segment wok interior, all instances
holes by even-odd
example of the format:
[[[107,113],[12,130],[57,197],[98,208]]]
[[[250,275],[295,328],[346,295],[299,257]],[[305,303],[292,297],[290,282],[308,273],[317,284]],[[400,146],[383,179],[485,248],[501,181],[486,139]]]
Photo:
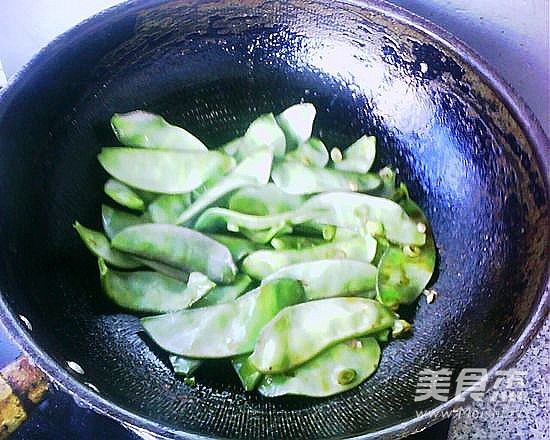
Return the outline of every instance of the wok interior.
[[[147,3],[92,21],[42,55],[12,90],[0,112],[0,169],[2,256],[1,289],[15,314],[23,314],[32,322],[34,339],[63,366],[68,359],[78,362],[86,373],[77,379],[94,384],[103,396],[130,411],[174,430],[237,438],[310,438],[357,435],[397,424],[439,404],[433,400],[414,403],[417,374],[423,369],[452,368],[456,376],[462,367],[491,367],[518,335],[537,301],[545,264],[543,256],[548,231],[543,226],[547,203],[543,181],[531,148],[516,122],[474,71],[432,39],[377,12],[331,2],[250,2],[204,2],[190,6],[183,2]],[[116,144],[108,123],[112,113],[141,109],[157,112],[194,133],[212,147],[241,134],[253,117],[265,112],[278,111],[301,100],[313,102],[318,111],[314,132],[332,146],[344,147],[366,132],[378,138],[377,168],[389,164],[397,168],[432,224],[439,255],[434,287],[440,296],[429,306],[424,299],[403,313],[415,325],[413,336],[386,345],[378,372],[355,390],[327,399],[280,398],[269,399],[244,391],[225,362],[214,362],[197,372],[197,387],[188,387],[170,371],[166,355],[155,348],[140,332],[138,319],[114,307],[101,294],[96,264],[70,225],[77,219],[87,226],[99,228],[104,174],[95,158],[101,147]]]

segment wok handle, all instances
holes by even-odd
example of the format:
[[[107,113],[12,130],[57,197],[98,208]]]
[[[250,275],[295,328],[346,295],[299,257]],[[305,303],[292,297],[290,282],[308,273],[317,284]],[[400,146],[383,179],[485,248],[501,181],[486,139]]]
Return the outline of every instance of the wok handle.
[[[28,412],[33,409],[36,405],[42,401],[48,389],[48,382],[45,374],[38,368],[32,364],[26,356],[21,356],[10,364],[0,370],[0,440],[4,440],[20,426],[27,418]]]

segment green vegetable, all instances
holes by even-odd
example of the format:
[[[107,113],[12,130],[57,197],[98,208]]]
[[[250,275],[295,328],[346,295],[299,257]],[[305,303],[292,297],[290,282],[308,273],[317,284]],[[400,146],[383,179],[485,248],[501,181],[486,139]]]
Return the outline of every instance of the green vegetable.
[[[181,213],[191,205],[191,193],[186,193],[184,194],[166,194],[158,196],[148,207],[148,212],[150,213],[152,221],[156,223],[175,224],[177,221]]]
[[[321,260],[305,262],[283,267],[262,280],[262,284],[277,279],[284,278],[295,279],[301,282],[304,287],[305,296],[308,300],[340,296],[359,296],[371,298],[376,297],[376,280],[377,268],[369,263],[348,259],[337,259],[333,260]]]
[[[178,280],[187,282],[189,275],[188,272],[157,261],[147,259],[139,257],[133,257],[144,265],[160,273]]]
[[[284,191],[291,194],[311,194],[329,191],[355,191],[366,192],[373,191],[381,186],[381,180],[379,176],[375,174],[363,174],[337,170],[309,167],[298,162],[289,161],[285,161],[277,164],[273,167],[272,178],[276,185]]]
[[[347,241],[333,242],[307,249],[297,250],[261,250],[253,253],[246,257],[242,264],[242,270],[253,278],[260,280],[270,275],[283,267],[299,263],[310,261],[330,259],[353,259],[365,262],[370,262],[374,256],[376,251],[376,240],[368,235],[360,238]]]
[[[197,358],[216,358],[231,357],[250,352],[253,348],[260,330],[281,310],[304,299],[304,293],[301,284],[294,280],[277,280],[248,293],[234,301],[202,308],[183,310],[169,314],[159,316],[143,318],[141,322],[145,330],[154,341],[165,350],[172,353]]]
[[[145,206],[144,201],[129,187],[121,182],[114,179],[109,179],[104,186],[104,192],[112,199],[121,205],[131,209],[138,210],[142,211]]]
[[[203,361],[199,359],[187,358],[180,356],[174,355],[169,356],[169,360],[173,368],[175,373],[181,375],[186,376],[190,376],[199,368]]]
[[[326,241],[322,238],[304,236],[290,235],[283,235],[272,239],[270,243],[274,249],[279,250],[283,250],[294,249],[298,250],[311,248],[326,243]]]
[[[309,103],[304,103],[291,106],[278,115],[276,119],[283,131],[285,136],[287,148],[290,151],[294,149],[299,145],[305,142],[310,138],[314,119],[316,114],[316,110],[313,104]]]
[[[246,292],[252,283],[252,279],[247,275],[239,273],[231,285],[223,285],[217,286],[192,306],[196,308],[225,303],[235,300],[245,292]]]
[[[310,139],[300,144],[296,150],[292,151],[286,155],[286,159],[297,161],[307,166],[313,166],[322,168],[327,165],[329,158],[329,154],[325,146],[322,141],[316,138],[310,138]]]
[[[377,286],[377,298],[389,307],[396,308],[402,304],[410,304],[415,301],[427,285],[433,274],[435,268],[436,256],[435,245],[431,231],[427,229],[428,222],[421,209],[409,198],[408,191],[402,187],[401,191],[405,192],[400,204],[409,217],[419,225],[424,225],[426,237],[426,243],[422,246],[409,245],[402,247],[390,246],[382,256],[378,265]]]
[[[221,231],[228,230],[232,232],[238,232],[242,229],[252,231],[264,231],[272,228],[281,227],[287,225],[291,220],[295,211],[284,212],[279,214],[275,214],[262,216],[246,214],[223,208],[209,208],[197,219],[194,228],[200,231]],[[313,215],[308,213],[300,217],[294,215],[294,222],[301,220],[306,221]]]
[[[111,119],[111,125],[114,132],[120,142],[124,145],[132,147],[153,148],[185,150],[196,150],[203,151],[207,150],[206,146],[198,139],[190,133],[179,127],[169,124],[165,119],[158,115],[139,110],[123,114],[119,114],[115,113]]]
[[[360,232],[367,232],[368,224],[379,223],[383,228],[383,233],[388,240],[395,243],[422,246],[425,242],[427,235],[418,228],[418,224],[409,217],[400,205],[390,200],[369,195],[349,192],[330,192],[317,195],[308,200],[298,211],[303,211],[305,215],[309,212],[316,212],[315,221],[322,224],[329,224]]]
[[[334,163],[334,167],[339,170],[361,173],[367,173],[370,169],[374,161],[376,153],[376,138],[373,136],[363,136],[345,150],[343,154],[343,160]]]
[[[254,242],[238,236],[232,235],[210,234],[209,236],[215,240],[228,248],[231,254],[234,261],[238,262],[251,253],[257,250],[265,248],[263,246]]]
[[[112,247],[105,235],[99,232],[87,228],[76,221],[73,226],[77,231],[80,237],[86,246],[94,255],[103,259],[112,265],[120,268],[131,269],[141,266],[141,264],[130,255],[120,252]]]
[[[147,271],[125,272],[120,272],[108,269],[104,262],[100,257],[99,266],[101,283],[106,294],[115,304],[127,309],[139,312],[164,313],[187,308],[212,290],[215,286],[207,277],[197,272],[191,273],[187,284],[156,272]]]
[[[213,176],[227,173],[234,165],[234,160],[230,157],[216,151],[189,151],[140,149],[130,148],[103,148],[97,159],[106,171],[114,177],[130,186],[140,189],[155,192],[173,194],[189,192],[197,188]]]
[[[102,222],[105,233],[110,240],[119,232],[128,227],[144,223],[143,219],[135,215],[119,210],[110,207],[106,205],[102,205]]]
[[[305,201],[305,197],[286,193],[271,182],[266,185],[260,186],[248,186],[237,191],[230,198],[228,206],[232,210],[247,214],[256,215],[268,215],[291,211],[299,207]]]
[[[261,372],[270,374],[281,373],[291,370],[311,359],[328,347],[338,342],[355,337],[364,336],[378,332],[383,329],[392,327],[394,320],[394,314],[382,304],[374,300],[363,298],[347,298],[322,299],[288,307],[283,310],[261,330],[250,360],[253,365]]]
[[[263,374],[257,371],[248,358],[250,356],[246,353],[245,355],[237,356],[231,360],[232,365],[240,380],[243,386],[246,391],[250,391],[254,390],[262,378]]]
[[[222,283],[231,283],[235,277],[237,269],[227,248],[209,237],[200,233],[180,226],[160,224],[144,224],[129,227],[117,234],[112,241],[112,246],[116,249],[144,258],[160,262],[177,268],[204,273],[212,281]]]
[[[301,395],[315,397],[327,397],[354,388],[374,373],[378,365],[380,357],[380,348],[375,338],[369,338],[351,339],[337,344],[327,349],[314,358],[286,374],[265,375],[258,389],[264,396],[273,397],[288,394]]]
[[[234,169],[230,175],[226,176],[209,188],[203,193],[186,209],[181,214],[178,218],[176,223],[181,224],[187,223],[194,218],[211,205],[229,193],[243,186],[257,184],[266,184],[270,175],[273,156],[271,151],[264,149],[253,153],[250,157],[246,158]]]

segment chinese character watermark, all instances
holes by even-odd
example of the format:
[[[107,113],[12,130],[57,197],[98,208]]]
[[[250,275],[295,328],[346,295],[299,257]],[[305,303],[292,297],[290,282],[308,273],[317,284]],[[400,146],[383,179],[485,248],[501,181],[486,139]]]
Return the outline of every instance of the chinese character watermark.
[[[487,369],[481,368],[464,368],[459,373],[456,382],[456,389],[454,395],[460,401],[466,400],[460,395],[466,390],[470,389],[470,397],[476,401],[481,401],[487,392],[490,392],[490,401],[497,401],[518,402],[525,399],[525,379],[526,371],[514,369],[497,371],[495,375],[496,379],[491,388],[487,389]],[[452,370],[448,368],[443,368],[438,370],[422,369],[419,374],[414,401],[417,402],[432,399],[444,402],[451,398],[450,394]]]

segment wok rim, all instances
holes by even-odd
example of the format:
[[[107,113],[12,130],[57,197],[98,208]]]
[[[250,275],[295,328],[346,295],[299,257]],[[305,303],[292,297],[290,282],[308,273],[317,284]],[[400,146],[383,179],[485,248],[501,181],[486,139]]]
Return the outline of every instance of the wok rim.
[[[384,0],[337,0],[344,6],[349,5],[384,15],[429,36],[448,49],[476,72],[498,97],[518,123],[533,149],[535,160],[541,171],[546,193],[546,198],[550,200],[550,162],[544,159],[545,149],[550,149],[550,141],[532,111],[512,87],[476,52],[458,38],[429,20]],[[16,315],[10,308],[0,290],[0,321],[19,348],[63,391],[72,396],[79,405],[87,407],[118,422],[139,435],[152,434],[158,438],[175,438],[183,436],[191,440],[204,440],[216,438],[195,433],[177,430],[166,425],[136,414],[103,397],[75,378],[57,362],[38,346]],[[56,37],[31,58],[20,70],[9,79],[8,83],[0,92],[0,103],[15,90],[18,84],[24,82],[26,73],[55,51],[57,45],[78,36],[82,32],[101,24],[103,17],[113,17],[128,10],[161,4],[164,0],[128,0],[97,13]],[[549,260],[538,292],[539,298],[518,338],[488,370],[488,382],[492,381],[497,371],[505,368],[523,354],[538,331],[547,315],[550,292],[550,262]],[[477,383],[453,398],[420,415],[380,430],[346,438],[354,440],[366,440],[376,438],[399,438],[419,432],[446,418],[451,411],[462,404],[476,387]]]

